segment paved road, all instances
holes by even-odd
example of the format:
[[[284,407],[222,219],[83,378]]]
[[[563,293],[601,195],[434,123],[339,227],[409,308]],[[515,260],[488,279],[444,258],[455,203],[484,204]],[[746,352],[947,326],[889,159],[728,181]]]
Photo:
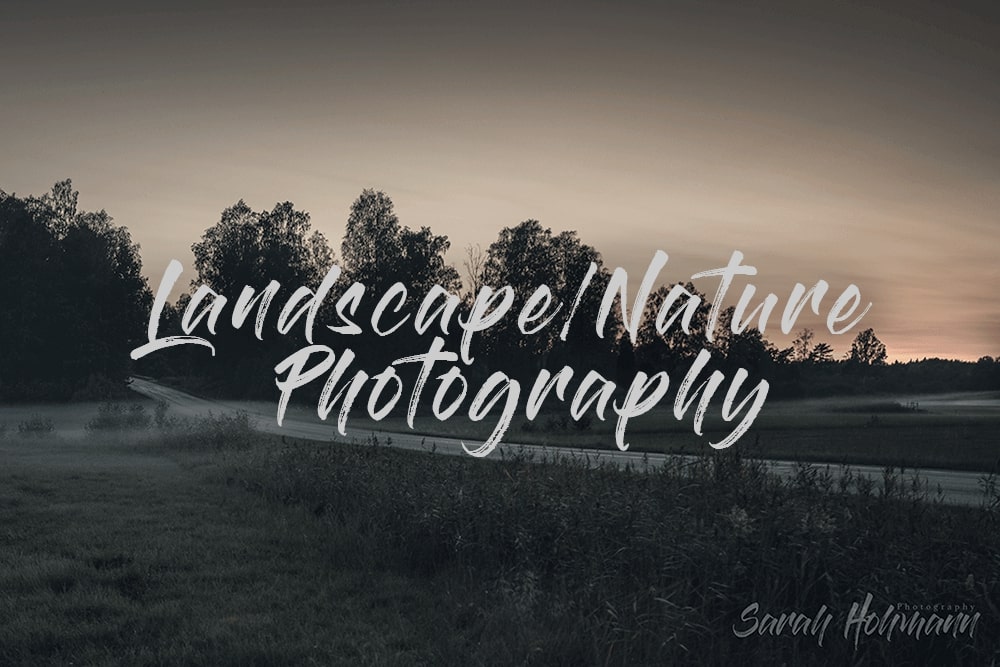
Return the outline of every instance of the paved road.
[[[335,434],[333,423],[322,422],[313,414],[312,419],[290,407],[280,428],[275,421],[275,405],[264,402],[203,399],[144,378],[133,378],[131,389],[145,396],[171,404],[173,413],[193,417],[214,414],[247,412],[253,426],[260,431],[316,441],[330,442]],[[500,450],[522,450],[537,456],[577,458],[593,462],[610,461],[623,465],[630,463],[637,467],[661,465],[672,457],[661,454],[625,451],[570,448],[503,442],[491,456],[500,456]],[[945,502],[962,505],[979,505],[982,501],[981,474],[937,469],[907,470],[907,484],[915,471],[933,495],[940,488]],[[376,435],[382,443],[390,441],[393,447],[413,450],[434,451],[441,454],[466,456],[459,439],[402,432],[377,431]],[[791,461],[771,460],[766,462],[772,471],[784,477],[794,475],[798,464]],[[877,466],[852,466],[853,472],[865,475],[881,483],[883,469]],[[348,428],[348,437],[363,441],[372,435],[372,431]],[[840,464],[829,464],[828,468],[835,478],[841,474]],[[690,462],[697,457],[683,457]],[[822,468],[827,464],[813,464]]]

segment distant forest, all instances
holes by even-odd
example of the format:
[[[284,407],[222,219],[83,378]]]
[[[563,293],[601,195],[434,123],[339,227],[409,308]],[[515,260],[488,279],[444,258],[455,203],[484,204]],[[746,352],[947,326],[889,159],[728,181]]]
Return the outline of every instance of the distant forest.
[[[41,197],[20,197],[0,191],[0,266],[5,304],[0,322],[0,399],[7,401],[102,399],[120,392],[131,373],[183,379],[209,392],[236,397],[274,397],[274,365],[306,344],[300,327],[279,336],[275,328],[281,305],[301,286],[316,288],[336,263],[342,271],[328,298],[330,304],[355,281],[377,296],[400,282],[399,310],[416,309],[426,293],[437,284],[455,296],[452,303],[460,316],[468,312],[481,286],[513,286],[517,310],[539,285],[546,284],[559,304],[571,303],[591,261],[599,268],[579,303],[580,319],[594,322],[610,274],[597,250],[570,231],[555,234],[535,219],[502,229],[488,248],[467,248],[462,273],[444,260],[450,242],[427,227],[414,229],[401,225],[385,193],[365,189],[352,205],[338,255],[323,235],[311,228],[309,215],[288,202],[257,212],[241,201],[228,208],[192,247],[196,262],[190,291],[163,309],[159,336],[182,335],[184,318],[198,318],[187,310],[193,293],[201,284],[234,299],[249,285],[253,298],[275,301],[264,320],[235,329],[221,322],[214,336],[215,356],[203,347],[183,346],[131,362],[129,352],[145,341],[154,296],[142,272],[141,253],[125,227],[115,225],[107,212],[80,212],[77,193],[67,179]],[[591,327],[580,327],[563,341],[556,326],[525,337],[511,316],[476,337],[474,374],[501,369],[515,379],[586,359],[587,365],[611,379],[629,377],[639,370],[682,374],[703,347],[712,353],[712,364],[721,370],[747,369],[752,377],[769,379],[773,397],[1000,389],[1000,358],[985,356],[974,362],[935,359],[887,364],[885,347],[871,328],[858,332],[849,349],[839,354],[826,342],[816,342],[810,329],[801,329],[789,347],[779,348],[753,327],[734,334],[729,327],[734,309],[724,310],[714,342],[704,341],[711,301],[687,282],[680,287],[702,300],[685,333],[676,325],[661,335],[652,322],[674,285],[661,285],[649,300],[634,345],[618,319],[609,318],[602,337]],[[444,335],[449,349],[457,349],[460,332],[426,331],[427,341],[417,340],[413,329],[380,337],[367,332],[350,338],[359,366],[380,369],[399,356],[424,351],[435,335]],[[317,325],[316,341],[343,349],[343,337]],[[358,299],[355,321],[370,319],[374,299]],[[324,303],[315,320],[323,324],[332,305]]]

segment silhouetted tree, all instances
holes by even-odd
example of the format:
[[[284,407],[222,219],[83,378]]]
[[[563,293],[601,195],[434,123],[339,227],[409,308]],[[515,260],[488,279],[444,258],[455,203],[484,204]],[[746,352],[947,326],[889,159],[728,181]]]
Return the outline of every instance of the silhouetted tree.
[[[202,282],[234,303],[245,287],[249,286],[259,295],[273,280],[281,284],[280,294],[286,298],[302,285],[315,290],[333,264],[334,255],[322,233],[312,230],[308,213],[296,210],[291,202],[277,203],[272,210],[254,211],[241,200],[222,212],[220,221],[205,231],[200,241],[192,245],[198,276],[192,287]],[[279,308],[274,307],[268,310],[262,342],[256,339],[253,330],[253,317],[238,331],[222,325],[215,336],[216,357],[201,364],[202,371],[221,379],[233,393],[248,395],[262,395],[273,390],[272,370],[274,365],[303,342],[303,329],[298,327],[283,336],[274,331],[273,324],[277,319]],[[207,353],[199,349],[184,349],[178,356]]]
[[[1000,358],[996,358],[986,355],[978,359],[972,372],[974,389],[996,389],[1000,388]]]
[[[401,251],[394,264],[385,267],[387,275],[408,286],[410,302],[419,301],[435,285],[439,285],[452,293],[457,293],[461,287],[461,281],[457,270],[445,262],[444,256],[450,246],[447,236],[433,234],[429,227],[423,226],[418,230],[412,230],[407,227],[402,228],[399,235]]]
[[[129,351],[142,337],[152,295],[141,272],[139,250],[124,227],[115,226],[107,212],[82,212],[77,209],[78,194],[67,179],[56,184],[51,192],[40,198],[21,199],[0,191],[0,280],[4,286],[4,317],[0,318],[0,391],[8,398],[25,398],[31,394],[48,398],[66,398],[90,379],[103,377],[118,383],[126,377],[130,368]]]
[[[832,347],[828,344],[824,342],[818,342],[809,353],[808,360],[813,363],[826,363],[834,361],[834,352]]]
[[[192,245],[199,282],[208,285],[218,292],[236,297],[245,285],[262,290],[272,279],[280,282],[284,288],[293,290],[302,285],[313,286],[322,280],[335,258],[324,236],[319,231],[312,231],[308,213],[296,210],[290,202],[279,203],[270,211],[253,211],[242,199],[234,205],[224,210],[219,222],[205,231],[200,241]]]
[[[778,352],[765,338],[759,329],[750,327],[738,333],[732,331],[732,322],[736,309],[731,306],[721,312],[716,342],[716,348],[723,358],[723,366],[730,370],[741,368],[756,376],[769,376],[774,359]]]
[[[802,362],[809,361],[812,350],[812,341],[815,333],[809,328],[803,328],[792,342],[792,347],[791,362]]]
[[[615,380],[619,387],[629,386],[633,379],[637,370],[637,366],[634,351],[634,347],[628,335],[619,336]]]
[[[668,286],[660,286],[647,300],[642,322],[639,328],[636,354],[640,368],[650,372],[683,370],[707,344],[705,337],[711,305],[706,296],[697,290],[691,282]],[[684,289],[690,297],[678,292],[680,297],[665,315],[664,323],[677,312],[677,319],[662,334],[657,331],[656,319],[671,291]],[[700,300],[689,322],[687,333],[682,325],[691,296]],[[714,344],[721,349],[724,357],[730,331],[721,331]]]
[[[451,291],[457,291],[461,285],[458,273],[452,266],[445,263],[444,256],[450,246],[447,236],[434,235],[428,227],[412,230],[400,224],[390,197],[381,191],[365,189],[352,205],[341,247],[343,267],[352,280],[360,282],[373,294],[380,294],[397,281],[407,286],[409,299],[419,301],[435,283]]]
[[[445,255],[450,246],[447,236],[434,234],[427,226],[414,230],[400,224],[390,197],[381,191],[366,188],[352,204],[341,248],[343,266],[349,280],[365,285],[365,297],[355,314],[356,322],[368,321],[378,300],[394,283],[400,283],[407,289],[403,310],[412,312],[434,286],[439,285],[457,298],[461,283],[457,270],[445,262]],[[403,355],[415,354],[426,348],[414,340],[413,328],[406,327],[384,338],[367,333],[352,340],[352,348],[358,354],[359,362],[371,368],[379,368]],[[399,371],[404,374],[413,368],[407,367]],[[427,334],[428,340],[434,335],[433,330]],[[405,340],[405,349],[399,347]],[[458,334],[457,326],[452,332]]]
[[[884,365],[887,357],[885,345],[880,341],[871,327],[857,334],[852,344],[848,359],[853,363],[869,366],[877,366]]]
[[[391,285],[393,281],[386,274],[386,268],[392,265],[402,252],[400,234],[401,228],[390,198],[384,192],[365,189],[356,201],[352,204],[341,247],[342,265],[353,279],[377,291],[384,285]]]
[[[468,297],[474,298],[481,286],[482,273],[486,259],[486,255],[480,244],[470,245],[465,248],[466,258],[463,262],[467,278],[465,285]]]
[[[516,295],[512,312],[516,314],[541,285],[549,288],[552,298],[549,314],[559,303],[562,307],[551,323],[535,333],[524,335],[518,328],[515,315],[508,316],[482,334],[481,346],[488,363],[515,375],[529,374],[543,367],[579,366],[579,359],[587,359],[588,368],[602,370],[610,376],[614,371],[618,330],[616,320],[609,317],[600,337],[594,325],[608,277],[600,255],[594,248],[581,242],[575,231],[568,231],[555,235],[536,220],[528,220],[516,226],[504,228],[487,250],[481,273],[481,284],[498,290],[509,284]],[[573,305],[579,288],[593,261],[598,268],[577,309],[565,342],[560,339],[563,324]]]

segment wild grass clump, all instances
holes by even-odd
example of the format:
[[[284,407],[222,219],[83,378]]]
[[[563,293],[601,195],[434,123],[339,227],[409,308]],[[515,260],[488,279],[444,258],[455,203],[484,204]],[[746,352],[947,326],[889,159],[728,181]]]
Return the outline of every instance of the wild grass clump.
[[[152,420],[141,403],[126,403],[108,401],[102,404],[98,409],[98,414],[89,421],[85,427],[87,431],[98,431],[112,429],[146,429],[151,425]]]
[[[481,589],[485,597],[470,619],[472,639],[491,663],[570,664],[840,664],[872,661],[910,663],[932,656],[943,664],[979,664],[992,650],[986,626],[1000,622],[994,601],[1000,596],[1000,543],[995,528],[996,512],[947,507],[933,501],[925,488],[892,469],[876,481],[847,471],[838,480],[828,471],[803,466],[789,482],[780,481],[760,462],[743,460],[735,447],[691,462],[677,459],[650,473],[580,460],[543,460],[516,452],[494,462],[393,451],[374,442],[364,445],[291,444],[281,449],[256,450],[234,468],[233,476],[249,490],[284,503],[304,505],[329,525],[334,558],[426,576],[448,575]],[[851,642],[830,635],[821,649],[813,636],[736,638],[732,630],[742,610],[755,601],[762,611],[815,614],[822,604],[843,614],[870,591],[882,609],[897,602],[968,604],[983,613],[982,629],[973,640],[864,638],[856,653]]]
[[[115,431],[121,431],[122,443],[141,443],[142,447],[182,452],[220,452],[244,450],[266,438],[254,429],[251,419],[246,412],[211,413],[195,417],[169,415],[169,404],[162,401],[155,404],[152,416],[139,403],[126,406],[119,403],[107,403],[100,406],[98,414],[85,425],[88,432],[106,442],[115,437]],[[137,440],[134,436],[135,429],[147,430],[147,434]]]
[[[167,449],[179,451],[213,451],[217,452],[247,449],[262,437],[253,428],[249,415],[244,412],[213,414],[196,418],[178,418],[169,416],[158,407],[154,419],[159,428],[159,433],[155,441]]]
[[[172,426],[176,424],[176,419],[168,415],[169,407],[169,403],[163,400],[158,400],[154,409],[154,422],[157,428],[162,429],[170,428]]]
[[[51,418],[36,414],[22,421],[18,425],[18,432],[20,436],[26,436],[28,437],[50,435],[54,430],[54,423]]]

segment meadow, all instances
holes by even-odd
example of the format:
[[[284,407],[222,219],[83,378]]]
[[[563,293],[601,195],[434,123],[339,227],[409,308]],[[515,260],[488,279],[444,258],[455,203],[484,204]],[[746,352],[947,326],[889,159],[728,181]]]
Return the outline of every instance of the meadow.
[[[393,450],[374,439],[364,443],[310,443],[259,435],[240,415],[181,421],[158,409],[105,406],[88,421],[84,434],[72,438],[47,429],[44,420],[3,433],[0,508],[4,529],[0,549],[0,664],[88,664],[657,665],[666,664],[990,664],[1000,656],[995,634],[1000,620],[1000,507],[993,478],[984,476],[984,500],[979,508],[944,507],[904,477],[888,472],[881,484],[849,476],[839,482],[804,464],[792,480],[778,481],[734,449],[653,473],[534,460],[515,452],[493,462]],[[870,592],[879,611],[892,604],[951,605],[980,613],[973,635],[925,637],[862,635],[857,647],[840,632],[844,615]],[[735,636],[743,609],[755,601],[762,611],[816,613],[823,604],[838,615],[821,647],[813,635]]]

